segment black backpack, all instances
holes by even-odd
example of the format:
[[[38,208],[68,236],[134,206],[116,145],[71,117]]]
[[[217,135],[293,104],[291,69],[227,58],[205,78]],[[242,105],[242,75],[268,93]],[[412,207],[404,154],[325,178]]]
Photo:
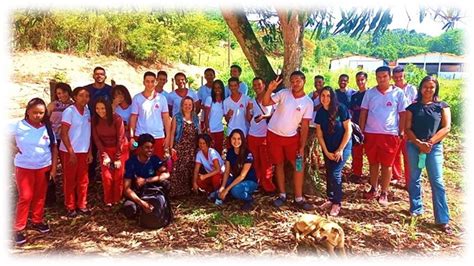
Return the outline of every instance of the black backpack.
[[[352,144],[355,145],[359,145],[363,144],[364,139],[364,135],[360,128],[356,123],[352,122],[351,121],[352,129]]]
[[[169,199],[167,194],[161,186],[154,186],[150,187],[145,187],[142,195],[141,199],[154,206],[152,213],[146,213],[143,209],[139,215],[139,225],[144,228],[151,229],[157,229],[165,227],[170,224],[173,218],[173,215]]]

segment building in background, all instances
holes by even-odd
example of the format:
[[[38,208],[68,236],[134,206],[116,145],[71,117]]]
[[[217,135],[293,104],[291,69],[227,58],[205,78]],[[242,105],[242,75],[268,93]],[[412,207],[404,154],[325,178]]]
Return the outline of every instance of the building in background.
[[[443,78],[448,79],[459,79],[463,77],[464,73],[464,66],[465,58],[461,56],[451,55],[453,54],[433,53],[427,53],[398,59],[396,65],[405,66],[411,63],[421,69],[423,69],[430,75],[436,75]]]
[[[368,72],[374,72],[378,67],[383,66],[388,66],[388,62],[385,60],[373,57],[362,56],[358,55],[355,55],[346,57],[334,59],[330,61],[330,65],[329,67],[330,71],[335,71],[341,69],[351,69],[362,70]]]

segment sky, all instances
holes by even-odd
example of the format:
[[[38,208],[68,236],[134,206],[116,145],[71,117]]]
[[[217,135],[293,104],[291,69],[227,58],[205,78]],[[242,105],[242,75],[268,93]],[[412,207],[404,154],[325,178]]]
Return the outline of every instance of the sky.
[[[145,7],[186,8],[218,8],[217,4],[223,4],[229,7],[234,7],[237,1],[230,1],[208,0],[204,1],[190,0],[123,0],[119,1],[75,0],[57,1],[12,0],[3,2],[0,12],[1,42],[4,46],[0,51],[0,60],[2,92],[8,96],[8,90],[10,81],[11,59],[9,40],[10,24],[9,20],[12,10],[34,6],[46,9],[57,7],[76,9],[86,6],[109,8],[124,6],[139,5]],[[408,28],[431,35],[441,35],[442,24],[432,22],[428,17],[422,25],[418,23],[417,7],[421,2],[417,0],[378,1],[374,0],[345,1],[309,0],[260,0],[258,5],[271,4],[277,4],[283,7],[291,7],[310,8],[321,2],[332,2],[332,6],[372,6],[376,7],[382,5],[386,7],[391,6],[394,13],[394,21],[390,28],[406,28],[407,21],[403,5],[407,7],[413,19]],[[5,259],[10,260],[10,264],[20,265],[24,264],[35,265],[67,265],[100,264],[105,265],[113,260],[114,264],[130,265],[130,261],[117,260],[112,258],[82,258],[66,256],[67,257],[32,257],[26,258],[12,257],[9,251],[11,240],[11,227],[9,203],[10,198],[8,193],[0,193],[0,237],[0,257],[5,264]],[[350,261],[341,261],[347,265],[378,265],[382,264],[387,265],[399,265],[403,263],[423,265],[440,265],[466,263],[474,253],[473,250],[470,221],[474,221],[471,217],[474,213],[471,209],[474,204],[467,204],[465,211],[466,215],[465,228],[469,231],[466,237],[467,243],[465,253],[456,258],[437,258],[411,259],[403,256],[382,258],[355,258]],[[235,259],[220,261],[213,259],[209,261],[193,260],[193,264],[238,265],[263,265],[261,260],[242,260]],[[0,186],[5,189],[9,187],[10,176],[6,174],[9,164],[6,157],[1,162],[0,168],[3,173],[0,177]],[[469,52],[473,42],[468,27],[471,23],[471,18],[467,17],[461,27],[468,31],[465,50]],[[304,258],[298,259],[298,265],[309,265],[328,264],[327,260]],[[460,7],[467,11],[467,0],[450,0],[448,5]],[[472,115],[466,115],[464,122],[466,126],[466,135],[473,130]],[[469,199],[474,194],[472,190],[473,186],[470,176],[466,174],[467,191],[465,193]],[[473,162],[472,149],[466,148],[466,162]],[[170,264],[170,261],[156,260],[147,262],[148,265]],[[474,163],[466,163],[465,173],[474,173]],[[447,1],[430,0],[429,5],[446,5]],[[8,139],[0,137],[0,147],[9,147]],[[474,147],[473,138],[466,137],[465,142],[466,147]],[[0,106],[7,106],[8,97],[0,97]],[[258,2],[254,0],[239,0],[238,2],[253,5]],[[467,104],[465,114],[472,114],[472,104]],[[472,82],[467,74],[466,85],[472,91]],[[465,92],[466,102],[472,102],[472,94]],[[6,109],[0,112],[0,121],[5,121]],[[6,124],[0,123],[0,132],[6,132]],[[472,54],[467,54],[467,62],[473,62]],[[137,258],[133,262],[137,264],[145,264]],[[469,64],[466,68],[468,72],[473,72]],[[285,263],[284,259],[280,258],[277,263]],[[466,198],[466,203],[473,202]],[[5,152],[1,154],[9,154]]]

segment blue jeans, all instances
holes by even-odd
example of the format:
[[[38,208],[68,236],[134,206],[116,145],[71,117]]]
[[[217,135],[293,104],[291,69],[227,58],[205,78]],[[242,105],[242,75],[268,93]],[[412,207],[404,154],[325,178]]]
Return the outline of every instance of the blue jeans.
[[[326,174],[327,196],[330,201],[335,204],[340,204],[342,199],[343,194],[342,189],[342,170],[347,160],[351,154],[352,150],[352,141],[351,138],[343,151],[342,160],[337,162],[330,160],[325,154],[324,157],[325,162]]]
[[[229,193],[235,198],[239,200],[248,201],[252,201],[253,199],[252,195],[255,191],[256,190],[258,185],[256,182],[248,180],[243,180],[232,188]],[[231,175],[230,175],[227,182],[226,187],[228,186],[232,183],[235,178]]]
[[[443,148],[442,143],[434,144],[430,153],[427,154],[425,163],[432,192],[432,197],[435,220],[435,224],[447,224],[450,218],[443,178]],[[422,169],[418,168],[418,162],[419,150],[416,145],[410,142],[407,142],[407,149],[410,168],[410,180],[408,188],[410,201],[410,212],[414,214],[423,214],[423,209],[422,194],[421,177]]]

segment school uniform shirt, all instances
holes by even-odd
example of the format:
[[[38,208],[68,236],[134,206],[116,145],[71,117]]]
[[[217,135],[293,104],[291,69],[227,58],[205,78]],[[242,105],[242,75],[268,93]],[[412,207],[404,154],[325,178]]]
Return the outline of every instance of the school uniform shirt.
[[[40,169],[49,166],[52,162],[52,158],[50,144],[51,142],[45,125],[38,128],[36,128],[23,119],[17,123],[13,133],[16,141],[16,145],[21,152],[16,154],[14,160],[14,166],[27,169]]]
[[[367,90],[361,104],[361,108],[368,110],[367,123],[366,121],[365,132],[378,134],[399,135],[399,113],[405,111],[405,109],[408,105],[403,92],[399,87],[391,86],[383,95],[375,86],[373,89]]]
[[[248,163],[252,164],[252,165],[248,172],[243,181],[252,181],[257,183],[257,180],[255,170],[253,167],[253,163],[254,159],[252,154],[250,151],[244,161],[244,164]],[[230,148],[226,156],[226,161],[230,162],[231,167],[237,164],[238,157],[239,156],[235,153],[233,148]],[[239,171],[241,171],[243,167],[243,165],[239,167]],[[241,173],[240,172],[235,174],[237,175]]]
[[[351,100],[351,104],[350,102],[349,108],[352,112],[352,122],[357,124],[358,125],[359,125],[359,121],[361,108],[362,101],[367,90],[366,90],[362,92],[359,91],[352,95]]]
[[[204,106],[210,108],[209,113],[209,128],[211,133],[215,133],[224,131],[224,127],[222,121],[222,120],[224,116],[224,112],[223,101],[219,102],[212,102],[212,98],[210,95],[206,100]]]
[[[227,137],[232,131],[237,128],[242,130],[245,136],[248,132],[248,122],[245,116],[247,106],[250,102],[250,98],[242,93],[239,99],[236,103],[230,96],[224,100],[224,114],[227,114],[228,111],[232,109],[233,110],[233,114],[228,123]]]
[[[350,120],[350,115],[347,108],[343,105],[339,105],[336,119],[336,123],[334,128],[334,132],[331,134],[329,132],[329,114],[328,110],[327,110],[322,107],[318,111],[315,119],[315,123],[320,126],[323,133],[323,138],[325,142],[328,151],[333,152],[338,149],[342,141],[345,131],[343,124],[344,121]]]
[[[408,106],[409,105],[415,102],[417,98],[418,93],[417,90],[416,86],[409,84],[408,84],[404,87],[406,88],[401,88],[405,95],[407,102]]]
[[[129,123],[129,122],[132,111],[132,105],[130,105],[125,109],[124,109],[118,105],[114,110],[117,115],[119,115],[124,123],[125,126],[130,124]]]
[[[303,119],[311,120],[313,115],[313,101],[306,95],[299,98],[294,97],[290,89],[281,89],[279,92],[272,96],[272,101],[279,105],[275,106],[275,111],[268,125],[268,130],[280,136],[287,137],[295,136],[299,125]]]
[[[135,132],[135,137],[145,133],[151,134],[155,139],[165,137],[164,126],[162,118],[162,113],[168,113],[168,104],[166,99],[161,93],[156,93],[152,99],[148,99],[144,97],[142,93],[138,93],[133,97],[132,102],[132,109],[131,113],[138,115],[136,127]]]
[[[243,94],[243,95],[247,95],[248,91],[248,87],[246,83],[241,81],[239,84],[239,92]],[[224,89],[225,98],[229,97],[231,94],[230,89],[227,84]]]
[[[316,127],[315,120],[315,116],[316,118],[317,111],[314,111],[314,107],[318,106],[320,103],[320,99],[319,94],[317,98],[313,99],[313,94],[316,92],[314,91],[311,92],[306,95],[312,100],[313,104],[313,115],[311,120],[310,121],[309,126],[312,127]]]
[[[125,162],[125,170],[124,179],[130,179],[132,182],[132,190],[137,191],[137,189],[134,181],[139,177],[146,179],[151,178],[157,175],[157,171],[163,166],[164,166],[164,162],[159,159],[156,155],[152,155],[149,160],[143,163],[138,160],[138,155],[133,155]]]
[[[266,119],[262,119],[260,122],[256,123],[255,121],[255,117],[265,114],[271,114],[273,110],[273,106],[272,105],[268,106],[263,106],[261,102],[257,103],[257,99],[250,99],[253,104],[253,116],[251,121],[250,122],[249,132],[248,134],[255,137],[265,137],[267,133],[267,123]],[[263,110],[265,113],[262,112],[262,108]]]
[[[61,123],[69,125],[69,137],[74,153],[88,153],[91,139],[91,117],[90,112],[87,106],[84,107],[84,112],[81,114],[74,104],[66,108],[63,113]],[[60,151],[67,152],[64,142],[61,142],[59,149]]]
[[[340,88],[335,91],[339,104],[341,104],[345,105],[346,108],[350,108],[349,107],[351,100],[352,95],[356,93],[356,92],[354,89],[350,88],[346,88],[346,92],[342,92]]]
[[[222,174],[224,171],[224,162],[221,157],[219,153],[214,149],[209,147],[208,152],[208,156],[206,157],[200,149],[196,155],[196,157],[195,162],[201,164],[204,168],[207,173],[212,172],[214,169],[214,165],[213,161],[216,159],[218,160],[221,172]]]
[[[168,97],[169,101],[168,104],[171,105],[172,105],[172,116],[176,115],[180,110],[181,106],[181,102],[184,97],[189,96],[192,98],[193,98],[193,102],[197,102],[199,99],[197,93],[193,90],[191,89],[187,89],[187,94],[183,97],[179,96],[176,92],[176,91],[171,92]]]
[[[450,106],[445,102],[435,102],[428,104],[414,103],[407,107],[406,110],[412,112],[412,123],[411,128],[415,135],[417,139],[424,141],[428,140],[436,134],[441,128],[442,108],[447,108]]]
[[[207,98],[211,96],[212,88],[209,87],[205,84],[199,88],[197,95],[198,95],[198,99],[201,100],[201,103],[204,104]]]

